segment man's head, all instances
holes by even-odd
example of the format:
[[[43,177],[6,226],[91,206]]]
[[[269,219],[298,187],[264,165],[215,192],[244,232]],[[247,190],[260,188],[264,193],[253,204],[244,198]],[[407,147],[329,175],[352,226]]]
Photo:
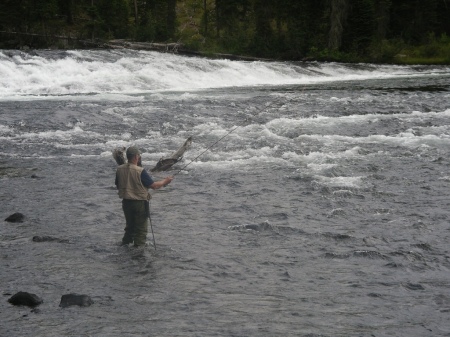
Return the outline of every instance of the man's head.
[[[132,146],[127,149],[126,154],[128,161],[132,160],[135,157],[133,156],[141,155],[141,153],[139,149],[135,146]]]

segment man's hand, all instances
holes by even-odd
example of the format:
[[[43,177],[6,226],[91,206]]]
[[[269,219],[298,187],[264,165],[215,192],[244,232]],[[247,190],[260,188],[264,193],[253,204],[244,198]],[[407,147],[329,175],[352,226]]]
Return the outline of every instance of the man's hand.
[[[153,183],[150,187],[151,188],[155,190],[165,186],[169,184],[174,178],[174,176],[169,176],[163,179],[158,181]]]
[[[164,186],[168,185],[174,178],[174,176],[169,176],[165,178],[164,181]]]

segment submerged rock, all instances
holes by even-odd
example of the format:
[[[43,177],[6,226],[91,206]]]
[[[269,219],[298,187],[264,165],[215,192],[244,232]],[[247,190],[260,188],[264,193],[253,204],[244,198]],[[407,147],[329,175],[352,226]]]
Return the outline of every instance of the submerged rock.
[[[67,243],[70,241],[66,239],[61,239],[49,236],[34,236],[32,239],[33,242],[51,242],[55,241],[61,243]]]
[[[19,177],[25,177],[29,175],[30,171],[34,171],[38,169],[34,168],[27,168],[11,167],[7,167],[0,164],[0,177],[16,178]]]
[[[25,218],[23,214],[18,212],[15,213],[9,216],[5,219],[5,221],[10,222],[23,222],[24,218]]]
[[[76,305],[80,306],[85,307],[89,306],[95,302],[88,295],[78,294],[70,293],[72,294],[66,294],[61,297],[61,301],[59,305],[60,307],[64,308],[70,306]]]
[[[248,224],[229,226],[228,229],[231,230],[244,230],[259,231],[272,230],[273,228],[273,226],[269,223],[267,221],[259,224]]]
[[[10,298],[9,297],[8,302],[14,305],[21,305],[25,306],[34,307],[43,303],[43,300],[39,297],[37,295],[22,291],[17,293]]]

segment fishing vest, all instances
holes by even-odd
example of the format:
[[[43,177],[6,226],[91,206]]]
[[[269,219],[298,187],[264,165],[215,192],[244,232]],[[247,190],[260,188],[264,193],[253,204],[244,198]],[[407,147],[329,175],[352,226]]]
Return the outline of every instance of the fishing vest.
[[[127,163],[127,164],[120,165],[117,169],[116,175],[118,184],[118,191],[119,197],[123,199],[136,200],[148,200],[152,197],[149,193],[147,188],[142,184],[141,179],[141,175],[143,168],[136,165]]]

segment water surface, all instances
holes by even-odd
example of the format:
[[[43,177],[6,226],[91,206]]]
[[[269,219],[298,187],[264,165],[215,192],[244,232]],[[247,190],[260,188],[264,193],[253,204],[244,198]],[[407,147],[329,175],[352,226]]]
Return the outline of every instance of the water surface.
[[[0,335],[17,336],[445,336],[450,336],[449,228],[450,220],[450,67],[247,62],[205,59],[136,51],[41,51],[29,53],[0,51],[0,198],[2,219],[15,212],[25,213],[26,221],[16,224],[4,222],[0,227],[1,280],[3,299],[0,303]],[[194,144],[174,171],[155,175],[177,174],[170,186],[152,193],[151,214],[157,250],[150,232],[145,251],[119,245],[125,224],[114,184],[115,164],[110,152],[117,146],[138,145],[143,151],[144,166],[151,168],[160,158],[173,152],[191,135]],[[9,305],[7,299],[18,291],[30,291],[45,300],[36,310]],[[58,308],[61,295],[69,293],[88,294],[96,302],[88,308]],[[55,237],[63,241],[33,242],[35,235]]]

